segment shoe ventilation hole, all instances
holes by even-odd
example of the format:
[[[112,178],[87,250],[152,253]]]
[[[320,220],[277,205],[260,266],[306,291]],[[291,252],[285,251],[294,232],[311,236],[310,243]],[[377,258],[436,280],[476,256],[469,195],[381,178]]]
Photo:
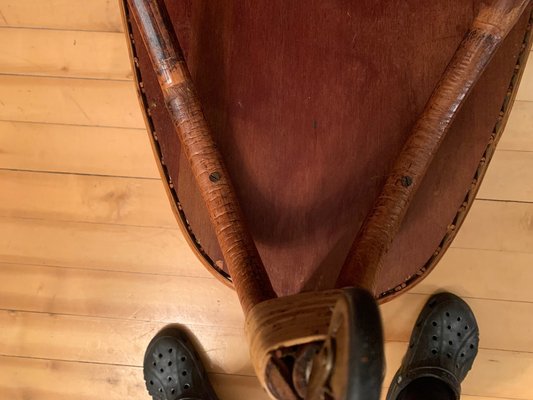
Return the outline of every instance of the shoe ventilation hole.
[[[459,331],[457,334],[458,337],[461,337],[461,333]]]
[[[182,371],[182,376],[186,376],[187,375],[187,371]]]
[[[446,317],[450,317],[450,313],[448,312],[446,312]]]
[[[184,386],[184,390],[185,388],[186,390],[190,388],[190,384],[185,384]]]
[[[437,349],[432,349],[431,351],[433,355],[436,355],[437,353]]]
[[[172,347],[171,349],[170,347],[168,350],[168,353],[172,353],[173,351]]]
[[[470,349],[474,349],[474,345],[472,343],[470,346]]]
[[[465,327],[465,330],[468,330],[469,328],[467,324]]]
[[[432,324],[435,328],[437,326],[437,322],[435,321],[433,321]]]
[[[160,358],[164,357],[162,356],[164,355],[160,353],[158,356]]]
[[[449,324],[447,327],[448,330],[451,330],[451,326]]]
[[[155,362],[153,362],[153,366],[156,367],[157,365],[157,363]]]
[[[164,389],[160,388],[157,390],[161,393],[164,391],[162,390]]]
[[[181,359],[182,362],[185,362],[187,358],[184,356],[182,356]]]
[[[457,317],[457,321],[460,322],[461,321],[461,317]]]
[[[154,385],[154,383],[151,379],[149,383],[151,384],[149,385]]]
[[[461,357],[465,357],[465,354],[463,353],[460,354]]]
[[[175,394],[176,391],[174,387],[173,389],[172,387],[171,392],[172,395]]]
[[[434,341],[438,340],[438,338],[435,334],[432,338]]]
[[[450,358],[452,357],[451,353],[447,353],[447,358],[451,359]]]
[[[172,381],[172,377],[170,376],[167,378],[169,382]]]
[[[169,361],[168,364],[169,367],[172,366],[172,361]]]

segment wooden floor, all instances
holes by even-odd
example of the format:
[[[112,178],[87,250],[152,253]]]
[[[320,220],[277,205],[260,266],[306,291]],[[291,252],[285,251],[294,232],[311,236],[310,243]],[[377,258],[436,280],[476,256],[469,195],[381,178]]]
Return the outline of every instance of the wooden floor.
[[[69,399],[87,400],[148,399],[142,380],[142,357],[148,341],[163,325],[177,322],[188,326],[201,344],[205,361],[221,399],[266,399],[253,374],[243,336],[243,318],[234,292],[218,283],[205,271],[188,247],[175,222],[156,169],[136,97],[116,0],[0,0],[0,399],[48,400]],[[386,334],[387,372],[386,387],[400,362],[416,315],[429,294],[438,289],[449,289],[465,297],[474,309],[481,328],[481,347],[477,361],[463,388],[466,399],[533,399],[533,170],[533,62],[530,62],[512,117],[471,214],[450,251],[430,278],[410,293],[382,308]]]

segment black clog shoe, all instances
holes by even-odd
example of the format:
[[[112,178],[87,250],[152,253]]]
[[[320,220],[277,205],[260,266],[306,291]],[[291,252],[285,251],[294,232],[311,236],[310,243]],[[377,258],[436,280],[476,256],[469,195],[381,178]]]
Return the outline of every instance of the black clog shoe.
[[[392,382],[387,395],[387,400],[396,400],[401,392],[414,381],[421,378],[431,378],[439,380],[448,386],[458,400],[461,392],[461,383],[471,368],[478,351],[479,335],[479,329],[474,315],[468,304],[456,295],[449,293],[440,293],[432,296],[421,311],[412,333],[408,350],[397,373]]]

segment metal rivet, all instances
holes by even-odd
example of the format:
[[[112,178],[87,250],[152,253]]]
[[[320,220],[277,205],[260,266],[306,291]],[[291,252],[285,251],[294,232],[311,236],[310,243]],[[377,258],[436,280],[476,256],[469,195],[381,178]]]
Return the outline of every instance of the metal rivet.
[[[219,172],[214,172],[209,175],[210,182],[218,182],[220,180],[220,176],[221,177]]]
[[[413,181],[412,177],[408,176],[404,176],[401,178],[401,182],[402,186],[407,187],[411,186],[413,182]]]

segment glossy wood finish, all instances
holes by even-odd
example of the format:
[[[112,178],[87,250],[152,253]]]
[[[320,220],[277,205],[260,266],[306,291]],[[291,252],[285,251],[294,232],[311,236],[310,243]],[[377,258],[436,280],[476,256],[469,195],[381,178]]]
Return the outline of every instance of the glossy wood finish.
[[[160,88],[174,128],[169,134],[177,135],[195,178],[196,183],[207,209],[226,262],[233,279],[238,297],[246,315],[257,304],[276,297],[269,279],[254,242],[248,230],[228,172],[221,155],[217,148],[205,118],[180,47],[165,10],[155,0],[129,0],[130,10],[148,51],[152,65],[157,74]]]
[[[379,276],[389,272],[383,269],[383,262],[401,227],[404,218],[432,162],[463,105],[510,31],[514,28],[530,0],[499,0],[482,6],[425,107],[423,113],[416,122],[390,172],[381,191],[358,232],[342,268],[336,286],[362,286],[378,297]]]
[[[332,4],[314,3],[293,9],[283,2],[270,2],[268,6],[247,8],[244,3],[190,2],[166,3],[182,45],[208,121],[236,186],[236,190],[255,242],[278,294],[332,287],[355,235],[379,191],[401,146],[478,11],[478,3],[426,3],[396,8],[394,13],[386,7],[372,19],[366,18],[376,3],[345,4],[337,10]],[[431,269],[455,234],[454,228],[460,223],[478,188],[480,159],[487,161],[494,150],[486,145],[496,139],[494,128],[501,126],[500,113],[512,94],[509,86],[523,42],[529,15],[524,15],[498,52],[461,110],[430,167],[425,180],[384,262],[387,273],[382,275],[376,292],[391,295],[417,281]],[[173,184],[174,200],[184,215],[196,246],[215,269],[225,268],[223,258],[185,157],[179,157],[180,147],[168,132],[169,118],[143,45],[135,47],[143,91],[167,175]],[[377,21],[390,28],[378,43],[370,37]],[[415,8],[429,24],[417,24],[409,19],[410,7]],[[331,20],[323,14],[346,22],[326,29]],[[137,43],[141,40],[134,23],[131,31]],[[435,36],[444,38],[436,47],[433,43]],[[397,53],[397,43],[402,43],[402,54]],[[456,25],[447,24],[452,15]]]

